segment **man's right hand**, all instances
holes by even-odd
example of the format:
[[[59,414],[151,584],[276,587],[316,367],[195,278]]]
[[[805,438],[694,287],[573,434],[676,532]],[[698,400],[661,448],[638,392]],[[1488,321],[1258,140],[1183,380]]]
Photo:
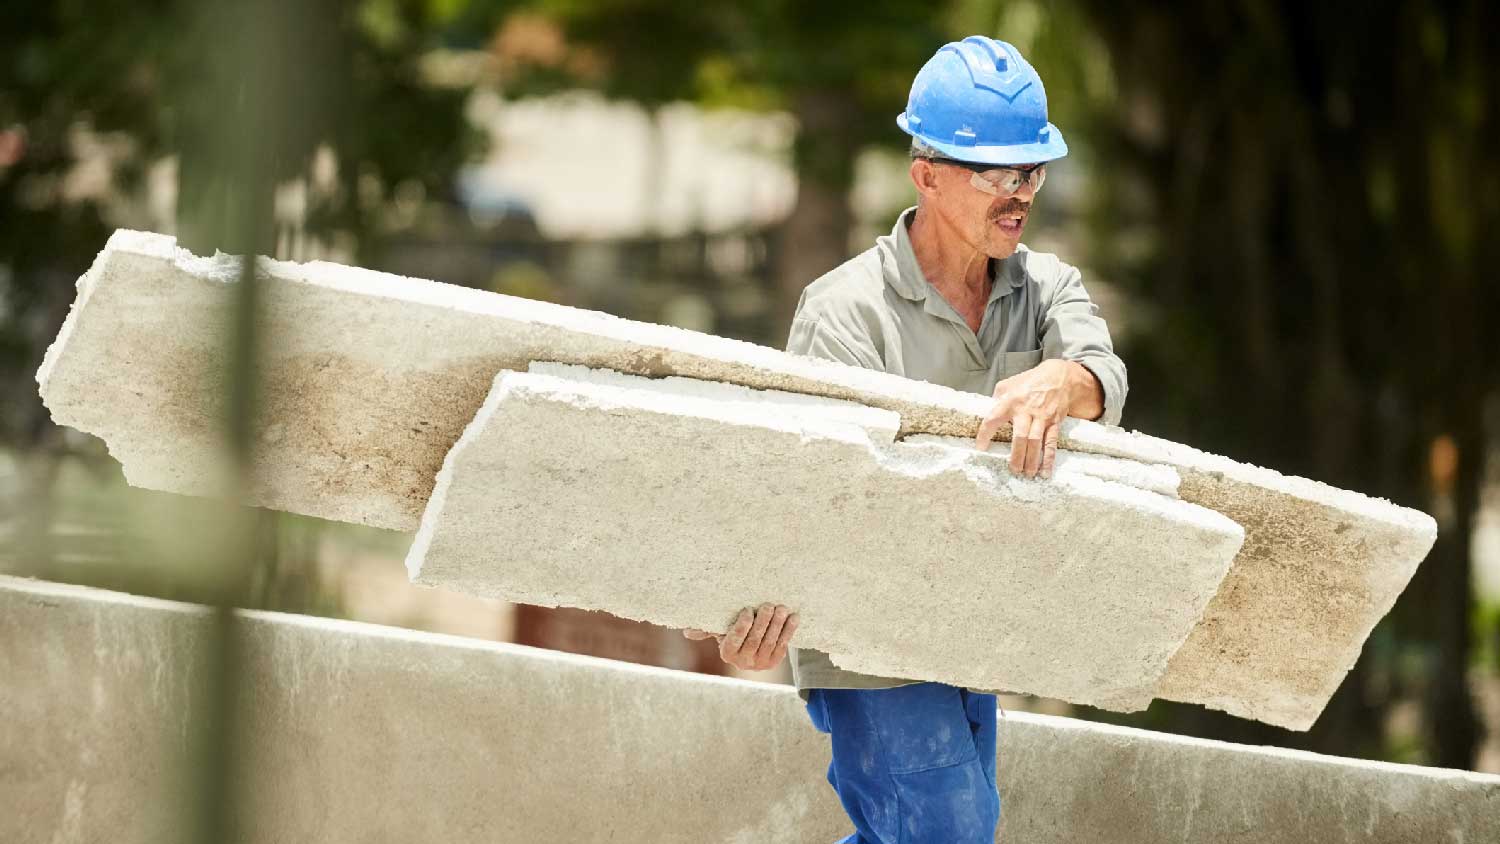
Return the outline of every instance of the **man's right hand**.
[[[761,604],[757,610],[743,609],[729,631],[723,635],[695,629],[683,630],[684,637],[695,640],[714,638],[719,642],[721,658],[727,663],[743,670],[767,670],[777,667],[785,657],[790,640],[799,623],[799,617],[783,605]]]

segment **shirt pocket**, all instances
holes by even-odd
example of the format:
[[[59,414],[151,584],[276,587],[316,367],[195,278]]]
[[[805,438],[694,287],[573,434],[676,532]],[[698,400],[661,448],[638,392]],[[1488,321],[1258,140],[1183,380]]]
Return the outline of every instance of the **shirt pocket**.
[[[1035,367],[1043,360],[1043,350],[1039,348],[1034,350],[1001,353],[997,362],[999,366],[998,380],[1003,380]]]

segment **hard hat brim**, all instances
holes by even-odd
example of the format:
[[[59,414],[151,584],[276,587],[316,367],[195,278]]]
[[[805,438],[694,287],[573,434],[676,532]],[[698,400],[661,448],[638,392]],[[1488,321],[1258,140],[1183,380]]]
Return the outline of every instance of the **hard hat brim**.
[[[1068,149],[1060,131],[1050,121],[1047,125],[1048,142],[1014,145],[984,145],[966,146],[937,140],[912,132],[908,125],[905,112],[897,116],[897,123],[902,131],[948,157],[961,161],[980,164],[993,164],[998,166],[1047,162],[1066,156]]]

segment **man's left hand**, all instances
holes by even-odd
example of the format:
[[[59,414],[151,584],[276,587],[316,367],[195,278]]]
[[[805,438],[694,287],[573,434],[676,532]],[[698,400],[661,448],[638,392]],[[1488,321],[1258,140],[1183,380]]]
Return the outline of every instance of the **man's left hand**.
[[[981,422],[976,439],[976,448],[986,452],[995,434],[1008,421],[1012,426],[1011,472],[1026,477],[1051,477],[1056,454],[1061,422],[1069,415],[1092,419],[1103,414],[1103,391],[1097,377],[1085,367],[1074,361],[1048,359],[1031,369],[1001,381],[995,386],[993,407]]]

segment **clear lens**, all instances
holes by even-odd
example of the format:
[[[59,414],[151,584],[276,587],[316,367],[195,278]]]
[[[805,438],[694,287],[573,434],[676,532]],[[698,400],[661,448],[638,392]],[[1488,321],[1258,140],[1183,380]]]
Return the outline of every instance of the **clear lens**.
[[[1007,197],[1016,193],[1022,185],[1029,182],[1034,192],[1039,191],[1044,183],[1046,167],[1042,165],[1029,171],[1025,171],[1009,168],[1000,168],[974,173],[971,177],[971,185],[988,194],[1000,197]]]

